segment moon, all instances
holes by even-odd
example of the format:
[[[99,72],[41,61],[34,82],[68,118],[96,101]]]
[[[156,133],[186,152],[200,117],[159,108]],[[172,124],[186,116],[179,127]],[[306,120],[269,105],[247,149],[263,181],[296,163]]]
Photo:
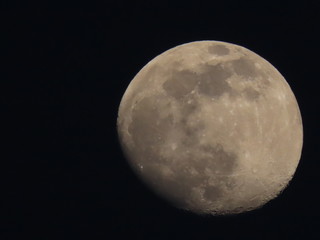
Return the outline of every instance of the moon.
[[[298,104],[290,87],[282,75],[267,61],[255,53],[241,46],[221,41],[196,41],[174,47],[157,56],[142,68],[130,83],[123,96],[119,108],[117,126],[120,144],[131,168],[147,186],[159,196],[178,208],[190,211],[197,214],[210,214],[215,215],[236,214],[260,208],[281,193],[293,177],[300,160],[303,142],[303,131],[302,120]]]

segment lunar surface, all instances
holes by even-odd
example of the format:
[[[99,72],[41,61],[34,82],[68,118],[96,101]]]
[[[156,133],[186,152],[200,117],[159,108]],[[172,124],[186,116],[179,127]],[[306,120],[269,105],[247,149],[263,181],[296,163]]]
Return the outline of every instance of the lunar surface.
[[[199,214],[211,214],[216,215],[240,213],[258,208],[277,196],[288,184],[292,178],[300,160],[303,138],[302,120],[296,99],[290,87],[284,78],[269,62],[246,48],[230,43],[215,41],[198,41],[177,46],[159,55],[149,62],[132,80],[122,98],[119,109],[117,124],[119,139],[125,155],[134,171],[152,190],[175,206]]]

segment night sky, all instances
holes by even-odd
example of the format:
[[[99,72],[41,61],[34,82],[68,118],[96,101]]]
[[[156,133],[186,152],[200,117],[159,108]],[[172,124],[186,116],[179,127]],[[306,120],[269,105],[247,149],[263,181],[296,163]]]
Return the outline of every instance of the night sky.
[[[0,127],[1,148],[0,167],[0,239],[112,239],[313,239],[320,239],[320,206],[319,115],[319,73],[320,45],[318,1],[198,1],[113,1],[66,3],[60,6],[43,2],[34,5],[20,4],[2,4],[0,11],[0,102],[2,123]],[[235,216],[214,217],[210,216],[199,216],[177,209],[155,195],[134,175],[126,161],[120,148],[116,128],[117,113],[121,98],[131,80],[144,65],[159,54],[177,45],[198,40],[218,40],[237,44],[248,48],[272,63],[287,80],[297,99],[301,111],[304,128],[304,144],[301,160],[295,175],[289,186],[279,197],[257,210]]]

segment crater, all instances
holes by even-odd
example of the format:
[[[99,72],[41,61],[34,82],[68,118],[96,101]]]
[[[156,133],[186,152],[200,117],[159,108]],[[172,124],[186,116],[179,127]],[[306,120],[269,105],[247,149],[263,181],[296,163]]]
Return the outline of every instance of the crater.
[[[200,74],[199,79],[199,84],[198,88],[200,93],[204,94],[213,98],[217,98],[227,92],[231,92],[233,90],[232,89],[225,80],[231,76],[232,74],[228,71],[224,69],[221,65],[205,65],[205,69],[204,73]]]
[[[229,54],[230,50],[226,47],[223,45],[213,45],[208,47],[208,52],[211,54],[213,54],[221,56]]]
[[[174,72],[173,76],[163,83],[163,88],[167,93],[168,95],[177,99],[180,99],[188,94],[194,89],[195,89],[197,82],[197,78],[196,74],[192,72],[187,70],[183,70],[183,71]]]

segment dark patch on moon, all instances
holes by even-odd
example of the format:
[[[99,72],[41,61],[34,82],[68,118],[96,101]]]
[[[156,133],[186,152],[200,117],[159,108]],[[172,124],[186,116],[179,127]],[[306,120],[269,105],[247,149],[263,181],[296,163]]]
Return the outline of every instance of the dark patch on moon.
[[[187,101],[182,103],[181,106],[180,112],[181,118],[178,125],[184,135],[181,139],[181,144],[185,147],[191,147],[198,143],[198,136],[200,132],[200,131],[205,129],[205,127],[204,123],[200,120],[196,124],[192,124],[189,122],[190,116],[194,114],[197,111],[199,103],[191,97]]]
[[[217,199],[222,196],[222,192],[221,188],[220,188],[216,186],[209,186],[205,187],[205,190],[203,196],[206,200],[213,201]]]
[[[198,80],[199,78],[199,87],[198,85],[199,92],[203,94],[213,98],[217,98],[227,92],[231,92],[233,90],[225,80],[231,76],[232,74],[221,66],[222,65],[205,65],[204,67],[204,71],[203,73],[199,75]]]
[[[163,88],[167,93],[168,95],[177,99],[180,99],[185,96],[192,91],[195,87],[197,83],[197,81],[196,74],[191,72],[191,71],[184,70],[182,71],[178,71],[174,72],[173,76],[163,83]]]
[[[188,121],[187,118],[183,118],[180,123],[182,131],[184,135],[184,136],[182,139],[181,144],[185,147],[192,147],[198,143],[199,135],[201,130],[205,129],[205,125],[201,122],[200,122],[195,126],[190,126],[187,121]]]
[[[169,105],[165,105],[161,109],[156,101],[160,96],[153,96],[151,97],[146,97],[136,104],[132,111],[132,120],[128,127],[128,131],[132,138],[135,144],[134,151],[138,151],[142,155],[152,155],[153,150],[152,146],[158,146],[163,143],[164,139],[164,134],[171,130],[173,127],[173,116],[169,115],[166,117],[161,117],[159,113],[164,110],[163,108],[169,108]]]
[[[172,77],[163,83],[163,88],[169,96],[173,97],[178,100],[180,100],[187,95],[198,86],[198,91],[202,94],[206,95],[212,98],[218,98],[222,95],[227,92],[231,93],[232,89],[229,85],[225,80],[230,77],[232,73],[220,65],[211,65],[205,64],[201,66],[203,73],[199,74],[186,70],[175,72]]]
[[[252,78],[257,76],[257,70],[254,64],[254,62],[248,59],[242,58],[241,58],[233,61],[231,61],[231,63],[233,68],[236,74],[240,75],[244,77],[249,80],[251,76]]]
[[[223,176],[223,178],[222,176],[220,180],[219,177],[217,180],[224,183],[225,187],[230,190],[233,190],[237,185],[237,184],[236,180],[232,178],[229,176]]]
[[[188,126],[188,125],[183,128],[183,132],[185,135],[181,143],[183,146],[188,148],[193,146],[198,143],[200,131],[204,129],[205,128],[203,123],[200,123],[196,126]]]
[[[213,46],[209,46],[208,48],[208,52],[211,54],[213,54],[221,56],[229,54],[230,50],[226,47],[223,45],[216,45],[214,44]]]
[[[181,101],[180,110],[181,114],[183,117],[187,117],[194,113],[198,108],[199,107],[199,103],[193,98],[195,97],[190,97],[184,101]]]
[[[248,87],[243,90],[243,91],[245,95],[245,97],[249,100],[253,100],[251,101],[258,99],[260,96],[261,95],[260,92],[259,92],[254,89],[250,87]]]
[[[229,174],[232,172],[236,165],[237,161],[237,156],[232,152],[226,152],[221,144],[216,144],[215,146],[207,145],[201,146],[200,149],[207,154],[207,158],[199,159],[199,165],[200,165],[202,169],[198,169],[203,172],[204,168],[208,168],[215,172],[225,174]]]

